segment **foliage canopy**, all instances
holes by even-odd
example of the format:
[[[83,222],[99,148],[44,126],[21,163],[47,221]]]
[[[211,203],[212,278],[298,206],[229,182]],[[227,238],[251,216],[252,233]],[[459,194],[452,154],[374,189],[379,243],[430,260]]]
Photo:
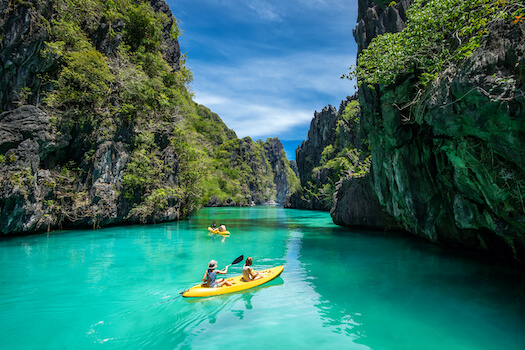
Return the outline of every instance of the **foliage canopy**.
[[[481,39],[487,32],[489,26],[492,22],[500,19],[513,21],[521,15],[525,15],[525,6],[522,2],[510,0],[415,0],[408,10],[406,26],[401,32],[384,34],[374,38],[368,47],[362,51],[358,57],[356,66],[351,68],[350,74],[345,76],[351,79],[355,78],[359,84],[365,83],[370,85],[379,84],[386,86],[392,84],[401,76],[409,74],[416,74],[423,86],[436,78],[438,73],[442,71],[452,64],[457,64],[469,57],[476,48],[480,46]]]

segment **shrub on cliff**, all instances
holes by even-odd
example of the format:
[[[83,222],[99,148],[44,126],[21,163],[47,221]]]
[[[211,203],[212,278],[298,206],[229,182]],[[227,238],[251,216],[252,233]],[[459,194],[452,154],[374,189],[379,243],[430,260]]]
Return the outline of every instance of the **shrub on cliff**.
[[[55,86],[55,90],[50,94],[47,100],[48,105],[52,107],[66,109],[70,108],[91,109],[98,108],[107,103],[106,101],[110,87],[115,78],[110,71],[106,57],[99,52],[94,50],[89,51],[71,52],[64,56],[65,65],[60,74]]]
[[[350,78],[356,78],[359,83],[389,85],[395,82],[398,77],[408,74],[414,74],[418,76],[423,86],[437,77],[437,74],[452,64],[458,64],[471,55],[473,51],[480,45],[481,39],[486,33],[491,22],[501,19],[509,21],[521,20],[525,14],[525,7],[521,1],[493,0],[472,0],[468,1],[458,0],[415,0],[407,12],[407,25],[405,29],[396,33],[387,33],[374,38],[368,47],[359,55],[356,66],[351,69]]]

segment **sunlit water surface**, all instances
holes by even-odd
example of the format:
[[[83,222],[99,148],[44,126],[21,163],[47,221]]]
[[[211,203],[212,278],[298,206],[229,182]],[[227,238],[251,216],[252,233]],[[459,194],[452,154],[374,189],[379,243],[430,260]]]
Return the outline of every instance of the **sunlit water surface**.
[[[328,213],[284,209],[273,205],[249,208],[206,208],[182,222],[144,226],[116,227],[96,230],[66,231],[0,241],[0,348],[6,349],[238,349],[247,347],[255,349],[525,349],[525,292],[524,275],[519,270],[446,250],[417,239],[380,233],[362,233],[334,226]],[[272,282],[248,291],[210,298],[188,299],[180,297],[179,292],[199,282],[210,259],[217,259],[221,268],[242,254],[253,257],[256,270],[284,264],[284,273]],[[231,237],[208,236],[207,228],[213,220],[227,224]],[[229,268],[229,276],[241,274],[242,263]]]

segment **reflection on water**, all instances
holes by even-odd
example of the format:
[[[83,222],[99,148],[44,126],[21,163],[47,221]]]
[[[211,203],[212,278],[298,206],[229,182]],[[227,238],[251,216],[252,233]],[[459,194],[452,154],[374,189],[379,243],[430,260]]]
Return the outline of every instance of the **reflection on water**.
[[[323,320],[323,326],[335,332],[347,334],[353,341],[374,348],[403,349],[418,349],[468,348],[485,349],[495,348],[505,344],[504,348],[518,348],[525,344],[525,338],[518,330],[525,322],[523,311],[525,306],[523,278],[518,271],[495,262],[488,262],[473,255],[468,257],[455,255],[446,250],[424,242],[404,237],[338,235],[336,239],[320,239],[309,236],[302,239],[301,260],[306,262],[308,272],[317,277],[310,281],[312,287],[319,295],[319,300],[315,305]],[[503,315],[509,324],[493,323]],[[327,269],[336,269],[331,274]]]
[[[221,344],[245,344],[248,333],[252,349],[342,348],[347,349],[525,349],[525,286],[520,271],[464,254],[460,255],[420,240],[380,233],[374,234],[351,231],[334,225],[328,213],[285,209],[273,206],[249,208],[206,208],[182,222],[145,226],[107,228],[95,231],[72,231],[0,241],[0,334],[3,349],[99,348],[101,344],[110,349],[146,348],[165,349],[194,349],[215,348]],[[208,298],[181,298],[180,292],[200,282],[209,261],[229,262],[240,255],[253,257],[255,270],[285,265],[282,275],[273,281],[249,290]],[[207,228],[212,221],[225,223],[232,234],[228,236],[209,235]],[[228,276],[241,275],[243,262],[229,267]]]

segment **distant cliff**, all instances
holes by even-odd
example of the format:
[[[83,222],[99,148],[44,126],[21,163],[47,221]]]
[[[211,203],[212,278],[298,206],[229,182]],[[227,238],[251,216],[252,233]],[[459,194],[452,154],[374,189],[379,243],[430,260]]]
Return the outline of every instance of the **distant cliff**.
[[[281,198],[294,180],[282,174],[293,173],[288,163],[274,164],[280,143],[267,153],[264,146],[247,139],[239,140],[217,115],[205,107],[194,103],[185,85],[193,79],[181,55],[177,38],[179,34],[178,22],[163,0],[116,0],[112,1],[90,0],[3,1],[0,6],[0,233],[13,234],[48,230],[60,227],[85,226],[96,227],[113,224],[142,222],[147,223],[180,219],[209,202],[212,197],[223,199],[231,205],[251,205]],[[251,157],[243,157],[245,149]]]
[[[320,112],[315,111],[314,116],[311,122],[307,140],[303,141],[296,151],[296,161],[301,187],[302,190],[293,194],[286,205],[286,207],[322,210],[329,210],[331,206],[330,195],[321,195],[318,188],[323,186],[328,182],[327,174],[314,174],[314,168],[321,166],[321,154],[325,147],[335,144],[337,123],[339,118],[339,113],[334,107],[330,106],[325,108]]]
[[[263,144],[266,156],[271,167],[274,177],[273,183],[274,183],[276,192],[275,201],[280,204],[284,204],[286,200],[291,194],[296,192],[299,186],[299,180],[294,170],[292,170],[292,165],[286,157],[286,154],[282,145],[278,138],[271,138],[266,140]]]
[[[412,233],[434,242],[486,251],[505,258],[525,262],[525,208],[524,204],[525,182],[525,72],[525,12],[517,1],[485,3],[455,1],[430,3],[422,1],[377,2],[362,0],[359,4],[358,25],[354,33],[359,49],[357,76],[360,80],[359,101],[361,107],[360,128],[370,147],[371,163],[370,177],[358,189],[356,181],[342,180],[336,192],[336,199],[332,214],[335,222],[347,226],[359,225],[363,217],[356,208],[349,210],[357,201],[376,201],[394,219],[394,223]],[[460,13],[470,13],[469,22],[463,17]],[[388,219],[381,227],[392,227]]]
[[[297,188],[298,181],[295,173],[291,170],[289,162],[286,158],[284,149],[278,138],[272,138],[262,141],[254,142],[249,136],[242,139],[231,139],[225,142],[220,146],[216,160],[218,164],[217,170],[222,170],[230,178],[218,177],[218,184],[212,189],[213,194],[205,206],[245,206],[261,204],[274,201],[283,204],[287,196]]]
[[[356,121],[360,112],[356,96],[341,102],[339,109],[331,106],[325,107],[319,112],[315,112],[308,133],[308,139],[304,141],[296,151],[296,162],[301,185],[300,190],[292,194],[285,207],[328,211],[333,205],[333,197],[337,182],[346,172],[351,170],[367,156],[361,150],[361,146],[356,134]]]
[[[331,211],[332,216],[335,223],[349,226],[382,229],[402,229],[380,204],[370,184],[370,154],[365,136],[361,127],[361,120],[362,114],[357,95],[353,95],[342,102],[338,110],[330,106],[315,114],[310,126],[308,137],[296,151],[296,160],[301,183],[300,189],[291,196],[285,206],[289,208],[298,208]]]

